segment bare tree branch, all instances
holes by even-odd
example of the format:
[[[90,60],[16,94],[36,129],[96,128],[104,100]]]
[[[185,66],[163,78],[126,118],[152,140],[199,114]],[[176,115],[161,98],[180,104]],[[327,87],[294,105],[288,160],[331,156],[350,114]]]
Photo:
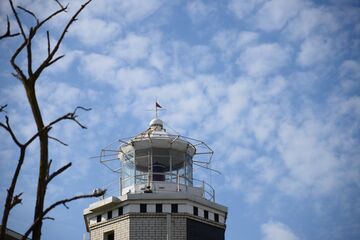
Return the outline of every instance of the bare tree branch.
[[[86,129],[87,129],[87,127],[83,125],[76,119],[79,116],[77,115],[76,114],[77,110],[80,109],[86,111],[91,111],[91,108],[86,108],[79,106],[77,107],[76,107],[74,111],[66,114],[56,119],[48,124],[48,126],[52,126],[57,123],[63,120],[71,120],[76,122],[81,128]]]
[[[80,13],[92,0],[88,0],[88,1],[84,3],[72,17],[68,22],[54,47],[49,56],[45,60],[38,68],[34,73],[34,76],[33,81],[36,81],[38,77],[44,69],[48,67],[51,63],[50,62],[57,52],[69,28],[76,19],[77,17]],[[65,9],[66,10],[67,5],[66,7],[61,9],[61,10]]]
[[[21,33],[13,33],[12,35],[10,28],[10,23],[8,15],[7,18],[7,28],[6,32],[2,35],[0,35],[0,40],[7,37],[14,37],[19,35]]]
[[[0,107],[0,112],[4,112],[7,113],[4,109],[9,105],[6,104],[1,106]]]
[[[27,55],[28,61],[27,59],[28,67],[28,74],[29,78],[33,75],[32,66],[32,39],[35,35],[34,32],[33,27],[30,27],[29,34],[29,36],[26,47],[27,49]]]
[[[24,82],[28,79],[27,78],[21,69],[16,63],[15,61],[17,57],[21,52],[27,44],[26,45],[27,41],[28,40],[24,40],[22,44],[17,48],[10,61],[13,68],[15,69],[16,73],[17,74],[13,73],[13,76],[17,77],[22,83],[26,83]]]
[[[24,11],[34,17],[37,23],[38,24],[39,24],[39,20],[34,13],[29,10],[22,7],[20,6],[18,6],[16,7]]]
[[[68,146],[68,144],[66,144],[66,143],[62,141],[57,138],[50,136],[48,136],[48,138],[53,140],[65,146]]]
[[[9,189],[7,190],[7,194],[2,218],[0,230],[0,239],[4,239],[5,237],[6,228],[8,219],[10,212],[13,207],[21,202],[20,198],[21,194],[19,194],[14,197],[14,193],[20,171],[24,161],[26,147],[24,146],[20,146],[20,152],[18,161],[11,183]]]
[[[17,22],[22,36],[23,36],[25,42],[27,39],[27,38],[24,31],[22,24],[19,18],[18,13],[17,13],[15,8],[14,7],[12,0],[9,0],[10,5],[13,13],[15,17]]]
[[[50,40],[49,31],[47,31],[47,43],[48,49],[47,47],[48,53],[48,55],[50,55],[50,51],[51,47]]]
[[[18,147],[22,147],[24,145],[20,143],[13,131],[10,125],[8,116],[5,116],[6,120],[6,125],[2,123],[0,123],[0,126],[5,129],[9,133],[12,138],[14,142]]]
[[[36,219],[32,225],[26,232],[22,238],[22,240],[26,240],[26,239],[29,235],[33,229],[36,224],[44,219],[49,212],[55,208],[60,205],[64,205],[67,209],[68,208],[66,204],[71,202],[75,200],[89,198],[98,197],[103,196],[106,192],[106,190],[102,190],[102,191],[95,192],[91,194],[78,195],[68,199],[64,199],[56,202],[51,205],[43,211],[43,216],[42,214],[41,218]]]
[[[44,217],[43,220],[53,220],[54,222],[55,218],[51,217]]]
[[[60,8],[64,9],[64,6],[57,0],[54,1],[60,6]]]
[[[67,207],[67,203],[77,199],[94,197],[99,196],[99,192],[87,195],[80,195],[69,199],[65,199],[55,203],[44,211],[44,201],[46,193],[46,186],[50,181],[70,167],[70,163],[49,174],[52,161],[48,159],[48,140],[52,139],[66,145],[65,143],[56,138],[49,136],[48,133],[55,124],[63,120],[70,120],[76,122],[82,129],[87,127],[79,122],[77,112],[80,109],[86,111],[91,110],[81,107],[74,108],[75,110],[64,115],[46,125],[44,123],[37,98],[35,84],[43,71],[45,69],[64,57],[64,55],[56,57],[59,48],[70,26],[76,21],[79,14],[92,0],[87,0],[67,22],[53,48],[51,50],[50,35],[47,30],[47,48],[48,54],[37,68],[32,69],[33,59],[32,41],[36,35],[38,30],[47,22],[59,14],[67,11],[68,5],[64,6],[57,0],[53,0],[58,4],[59,9],[51,13],[44,19],[40,21],[35,13],[21,6],[17,6],[18,10],[14,7],[14,0],[8,0],[21,33],[12,34],[10,30],[10,22],[8,17],[7,22],[7,31],[0,38],[16,36],[21,34],[23,39],[11,57],[10,62],[15,71],[12,74],[21,81],[25,89],[28,101],[30,105],[37,128],[37,132],[23,145],[17,138],[11,127],[7,115],[5,123],[0,123],[0,128],[4,128],[9,134],[14,142],[19,147],[20,152],[18,161],[7,196],[1,224],[0,240],[4,238],[8,218],[12,208],[21,203],[21,197],[22,193],[14,195],[16,185],[25,156],[26,149],[35,139],[39,138],[40,144],[40,155],[38,184],[36,196],[36,202],[34,214],[34,220],[30,228],[27,232],[27,236],[32,232],[33,239],[40,239],[41,235],[42,221],[46,219],[54,219],[45,215],[52,209],[61,204]],[[30,15],[36,20],[36,24],[29,28],[29,32],[25,34],[23,23],[20,18],[18,11],[22,11]],[[17,64],[18,58],[26,47],[26,56],[27,65],[23,68]],[[0,107],[0,112],[5,112],[6,105]]]
[[[73,165],[72,164],[71,162],[67,164],[57,170],[48,176],[47,180],[47,184],[54,178],[66,170]]]
[[[48,63],[48,67],[49,66],[53,64],[65,56],[66,55],[62,55],[58,57]]]
[[[23,27],[17,12],[16,11],[13,4],[12,0],[9,0],[13,13],[16,19],[22,35],[24,40],[23,42],[18,48],[13,55],[11,59],[11,63],[16,72],[15,76],[19,79],[24,83],[28,79],[23,72],[19,66],[15,62],[17,57],[25,47],[27,47],[28,67],[29,78],[33,79],[33,83],[40,75],[41,74],[37,74],[35,79],[34,80],[32,69],[32,59],[31,42],[32,38],[36,35],[38,29],[45,23],[55,16],[62,12],[65,12],[68,6],[62,7],[58,10],[49,15],[48,17],[43,20],[39,22],[37,21],[36,27],[30,28],[29,36],[27,37],[23,29]],[[31,12],[34,16],[37,20],[37,18],[34,13]],[[51,60],[53,56],[49,59]]]
[[[15,207],[16,205],[22,203],[22,199],[20,198],[23,193],[24,192],[22,192],[18,194],[13,197],[11,204],[11,208]]]

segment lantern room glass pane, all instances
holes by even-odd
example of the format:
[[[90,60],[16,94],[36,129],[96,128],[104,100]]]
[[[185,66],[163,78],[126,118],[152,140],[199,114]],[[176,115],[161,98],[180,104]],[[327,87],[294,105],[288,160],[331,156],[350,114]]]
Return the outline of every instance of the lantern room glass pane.
[[[149,179],[149,168],[151,165],[152,179],[154,181],[162,181],[182,184],[192,186],[193,169],[192,164],[192,157],[185,152],[172,149],[152,148],[148,148],[146,149],[141,149],[125,154],[121,157],[122,167],[122,188],[126,188],[134,185],[147,183]]]
[[[126,161],[122,161],[122,188],[125,188],[134,185],[135,166],[133,157],[129,157],[127,154]]]

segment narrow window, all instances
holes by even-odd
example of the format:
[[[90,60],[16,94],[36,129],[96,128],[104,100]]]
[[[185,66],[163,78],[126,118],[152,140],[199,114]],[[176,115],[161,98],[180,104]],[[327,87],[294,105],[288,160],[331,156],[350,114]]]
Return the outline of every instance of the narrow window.
[[[147,211],[147,205],[145,204],[140,204],[140,213],[146,213]]]
[[[108,211],[107,214],[107,219],[111,219],[112,217],[112,211]]]
[[[163,212],[162,205],[163,204],[156,204],[156,213],[162,213]]]
[[[206,210],[204,210],[204,218],[207,219],[209,218],[209,212]]]
[[[101,217],[101,215],[97,215],[97,222],[101,222],[102,215]]]
[[[123,207],[119,207],[118,210],[118,216],[124,215],[123,214]]]
[[[219,222],[219,214],[215,213],[214,216],[214,218],[215,222]]]
[[[114,231],[108,231],[110,232],[105,232],[104,235],[104,240],[114,240],[115,239],[114,235]]]
[[[178,213],[178,204],[171,204],[171,212],[174,213]]]
[[[198,216],[198,208],[194,206],[193,209],[193,214],[196,216]]]

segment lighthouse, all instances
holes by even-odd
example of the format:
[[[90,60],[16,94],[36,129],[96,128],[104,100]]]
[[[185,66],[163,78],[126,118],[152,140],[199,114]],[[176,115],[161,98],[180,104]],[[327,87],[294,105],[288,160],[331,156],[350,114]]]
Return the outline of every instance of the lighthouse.
[[[202,168],[202,172],[207,171],[212,171],[209,166],[213,152],[205,142],[176,134],[169,133],[164,127],[164,122],[157,117],[151,120],[148,128],[136,136],[119,140],[102,150],[100,160],[108,168],[119,176],[118,182],[114,185],[115,189],[108,188],[108,195],[94,203],[84,210],[84,218],[87,230],[90,234],[90,240],[225,240],[225,234],[227,211],[226,207],[215,202],[215,189],[203,179],[199,179],[203,174],[196,175],[195,167]]]

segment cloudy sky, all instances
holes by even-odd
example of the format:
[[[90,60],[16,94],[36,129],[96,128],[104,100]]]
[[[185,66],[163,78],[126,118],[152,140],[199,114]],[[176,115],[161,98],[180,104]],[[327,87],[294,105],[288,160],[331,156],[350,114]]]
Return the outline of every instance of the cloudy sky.
[[[148,110],[154,107],[155,98],[165,109],[160,114],[167,128],[207,142],[215,152],[212,167],[222,171],[222,176],[213,175],[212,182],[217,191],[217,201],[229,207],[226,235],[227,240],[244,239],[285,240],[306,239],[360,239],[360,91],[360,2],[356,0],[232,0],[226,1],[106,0],[94,0],[71,28],[60,51],[67,56],[44,73],[38,83],[38,95],[44,119],[48,122],[80,105],[93,108],[91,112],[80,112],[79,119],[89,128],[85,131],[70,122],[62,122],[51,133],[71,145],[67,148],[55,142],[51,143],[50,157],[54,160],[54,168],[73,161],[73,167],[55,181],[48,190],[47,204],[59,199],[86,192],[117,180],[117,176],[105,169],[95,157],[102,148],[117,139],[134,135],[146,128],[154,113]],[[36,131],[22,86],[11,74],[9,59],[19,40],[10,39],[0,42],[0,104],[8,104],[7,112],[18,136],[24,141]],[[17,190],[24,193],[24,203],[13,210],[9,223],[10,228],[22,232],[29,226],[33,211],[39,148],[35,142],[29,150]],[[56,221],[46,221],[43,228],[44,239],[81,239],[85,230],[82,212],[93,200],[70,203],[69,211],[62,207],[50,214]],[[17,152],[6,132],[0,131],[1,212],[17,156]],[[33,10],[41,19],[58,6],[50,1],[18,0],[19,4]],[[68,12],[46,26],[52,38],[56,39],[65,22],[79,6],[80,1],[71,1]],[[33,45],[35,66],[47,52],[46,35],[43,31]],[[10,13],[7,1],[0,1],[1,33],[5,31],[6,15]],[[33,20],[21,13],[28,28]]]

